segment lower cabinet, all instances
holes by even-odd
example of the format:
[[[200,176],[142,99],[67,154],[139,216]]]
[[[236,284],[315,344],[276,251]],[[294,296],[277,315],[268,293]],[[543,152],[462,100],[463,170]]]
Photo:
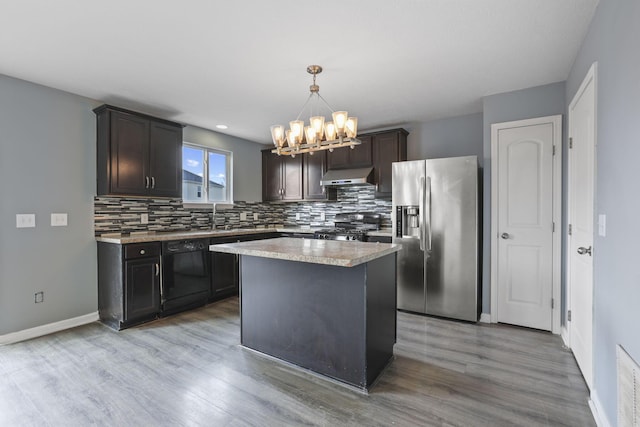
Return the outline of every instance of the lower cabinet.
[[[130,244],[124,245],[98,242],[98,307],[101,321],[113,328],[119,330],[154,318],[160,313],[160,242]]]
[[[211,252],[211,301],[218,300],[239,294],[239,258],[237,255],[217,252]],[[233,243],[242,241],[259,240],[280,237],[280,233],[266,233],[220,238],[211,238],[210,244],[214,244]]]
[[[211,300],[217,300],[238,294],[239,282],[239,264],[237,255],[217,252],[211,252]],[[239,238],[213,238],[210,243],[215,244],[230,243],[237,242]]]

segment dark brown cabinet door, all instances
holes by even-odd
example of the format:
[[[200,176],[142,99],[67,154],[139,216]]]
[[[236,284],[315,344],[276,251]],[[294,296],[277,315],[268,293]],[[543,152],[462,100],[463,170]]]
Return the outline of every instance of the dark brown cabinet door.
[[[234,254],[212,252],[212,298],[217,299],[228,296],[237,294],[239,281],[238,256]],[[212,241],[212,245],[217,242]]]
[[[357,145],[352,149],[348,147],[338,148],[333,151],[328,153],[328,169],[340,169],[366,167],[372,165],[372,160],[371,137],[365,135],[356,137],[361,140],[361,144]]]
[[[129,322],[139,319],[144,318],[159,312],[160,306],[159,258],[144,258],[125,261],[125,299],[124,303],[125,311],[125,322]]]
[[[292,200],[301,200],[303,197],[302,172],[302,155],[298,155],[294,157],[274,154],[267,150],[262,150],[262,191],[263,201]]]
[[[294,157],[288,156],[280,156],[281,160],[283,191],[282,200],[301,200],[303,197],[302,173],[303,159],[303,155],[298,155]]]
[[[303,198],[306,200],[321,200],[326,198],[325,188],[320,183],[323,176],[327,169],[327,151],[321,151],[313,154],[305,153],[303,157]]]
[[[149,172],[150,179],[149,194],[162,197],[181,197],[182,165],[182,128],[175,127],[162,123],[155,123],[151,122],[150,127]]]
[[[136,116],[119,112],[112,112],[111,121],[110,167],[111,175],[109,191],[113,194],[140,195],[146,195],[149,183],[148,161],[149,145],[149,122]]]
[[[353,149],[349,148],[342,148],[339,150],[344,150],[349,152],[349,167],[356,168],[371,166],[372,164],[372,138],[369,136],[361,136],[357,138],[361,140],[361,145],[356,145]]]
[[[93,109],[97,116],[97,195],[120,195],[170,197],[182,197],[182,125],[150,116],[107,105]]]
[[[273,201],[282,199],[282,185],[281,178],[282,178],[280,157],[270,152],[270,150],[262,150],[262,191],[263,201]]]
[[[350,167],[349,158],[350,148],[338,148],[331,152],[328,152],[328,169],[342,169]]]
[[[392,191],[392,162],[405,161],[407,156],[406,141],[407,132],[403,129],[396,129],[391,131],[378,133],[372,136],[372,148],[373,154],[374,174],[376,186],[376,197],[391,197]]]

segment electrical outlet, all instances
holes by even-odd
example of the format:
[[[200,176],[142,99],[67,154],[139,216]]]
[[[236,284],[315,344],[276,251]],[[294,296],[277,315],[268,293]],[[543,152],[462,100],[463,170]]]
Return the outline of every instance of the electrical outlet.
[[[51,226],[54,227],[63,226],[63,227],[68,225],[68,214],[66,213],[51,213]]]
[[[300,220],[301,216],[300,217],[300,213],[296,213],[295,215],[295,219],[298,220]]]
[[[247,213],[245,212],[241,212],[240,215],[240,221],[246,221],[247,219]]]
[[[320,221],[325,221],[325,214],[326,213],[322,212],[320,214]]]
[[[35,218],[35,214],[17,214],[16,217],[16,227],[19,228],[32,228],[36,227]]]
[[[142,225],[143,224],[148,224],[149,220],[149,216],[148,213],[141,213],[140,220]]]
[[[38,291],[40,292],[36,292],[34,296],[34,302],[37,303],[42,303],[44,299],[44,292],[42,291]]]
[[[604,237],[606,237],[606,215],[604,214],[600,214],[598,218],[598,232],[599,236]]]
[[[259,219],[259,215],[258,213],[254,213],[253,215],[253,219],[257,221]]]

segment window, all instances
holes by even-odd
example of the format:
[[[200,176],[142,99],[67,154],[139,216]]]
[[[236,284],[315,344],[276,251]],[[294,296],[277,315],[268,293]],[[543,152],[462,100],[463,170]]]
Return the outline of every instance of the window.
[[[232,153],[222,150],[198,146],[185,143],[182,148],[183,166],[182,177],[183,203],[208,203],[217,202],[232,203]],[[209,177],[205,181],[203,177]]]

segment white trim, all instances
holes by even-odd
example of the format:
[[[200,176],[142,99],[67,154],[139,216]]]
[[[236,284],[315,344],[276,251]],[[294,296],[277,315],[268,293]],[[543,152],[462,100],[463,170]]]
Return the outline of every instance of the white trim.
[[[561,329],[560,335],[563,341],[563,344],[568,348],[570,348],[569,333],[567,326],[566,325],[566,324],[562,326]]]
[[[497,256],[498,236],[497,232],[498,224],[498,166],[495,161],[498,157],[498,131],[502,129],[552,123],[553,127],[553,144],[556,148],[553,158],[553,192],[552,196],[553,214],[553,222],[557,225],[553,237],[552,249],[554,254],[552,262],[552,296],[555,302],[552,312],[552,333],[559,334],[561,325],[561,265],[562,255],[561,251],[562,189],[562,115],[549,116],[515,121],[491,124],[491,270],[491,276],[490,281],[491,287],[491,323],[498,323],[498,288],[497,281],[498,261]]]
[[[35,338],[64,330],[91,323],[99,320],[99,315],[97,311],[96,312],[52,323],[47,324],[24,330],[3,335],[0,335],[0,345],[10,344]]]
[[[613,426],[608,419],[595,389],[591,394],[590,398],[588,401],[589,406],[597,426],[600,427],[611,427]]]
[[[490,313],[486,313],[482,312],[479,321],[481,323],[491,323],[491,315]]]
[[[594,82],[594,143],[594,183],[593,188],[594,218],[596,218],[595,214],[596,198],[596,188],[595,184],[596,180],[597,164],[596,158],[597,152],[596,148],[597,144],[597,67],[598,63],[594,62],[589,69],[568,107],[567,112],[567,138],[572,137],[571,132],[571,112],[577,103],[588,84],[592,81]],[[567,346],[571,349],[571,329],[567,325],[566,317],[569,310],[571,310],[571,254],[569,250],[566,250],[565,257],[566,268],[565,273],[566,290],[565,294],[566,302],[565,313],[566,339],[563,338]],[[567,225],[566,229],[568,234],[568,224],[572,216],[571,203],[571,192],[569,186],[569,181],[572,165],[571,156],[569,155],[567,161]],[[567,235],[566,247],[570,248],[571,236]],[[594,253],[595,251],[595,238],[594,240]],[[592,327],[593,325],[593,316],[592,318]]]

